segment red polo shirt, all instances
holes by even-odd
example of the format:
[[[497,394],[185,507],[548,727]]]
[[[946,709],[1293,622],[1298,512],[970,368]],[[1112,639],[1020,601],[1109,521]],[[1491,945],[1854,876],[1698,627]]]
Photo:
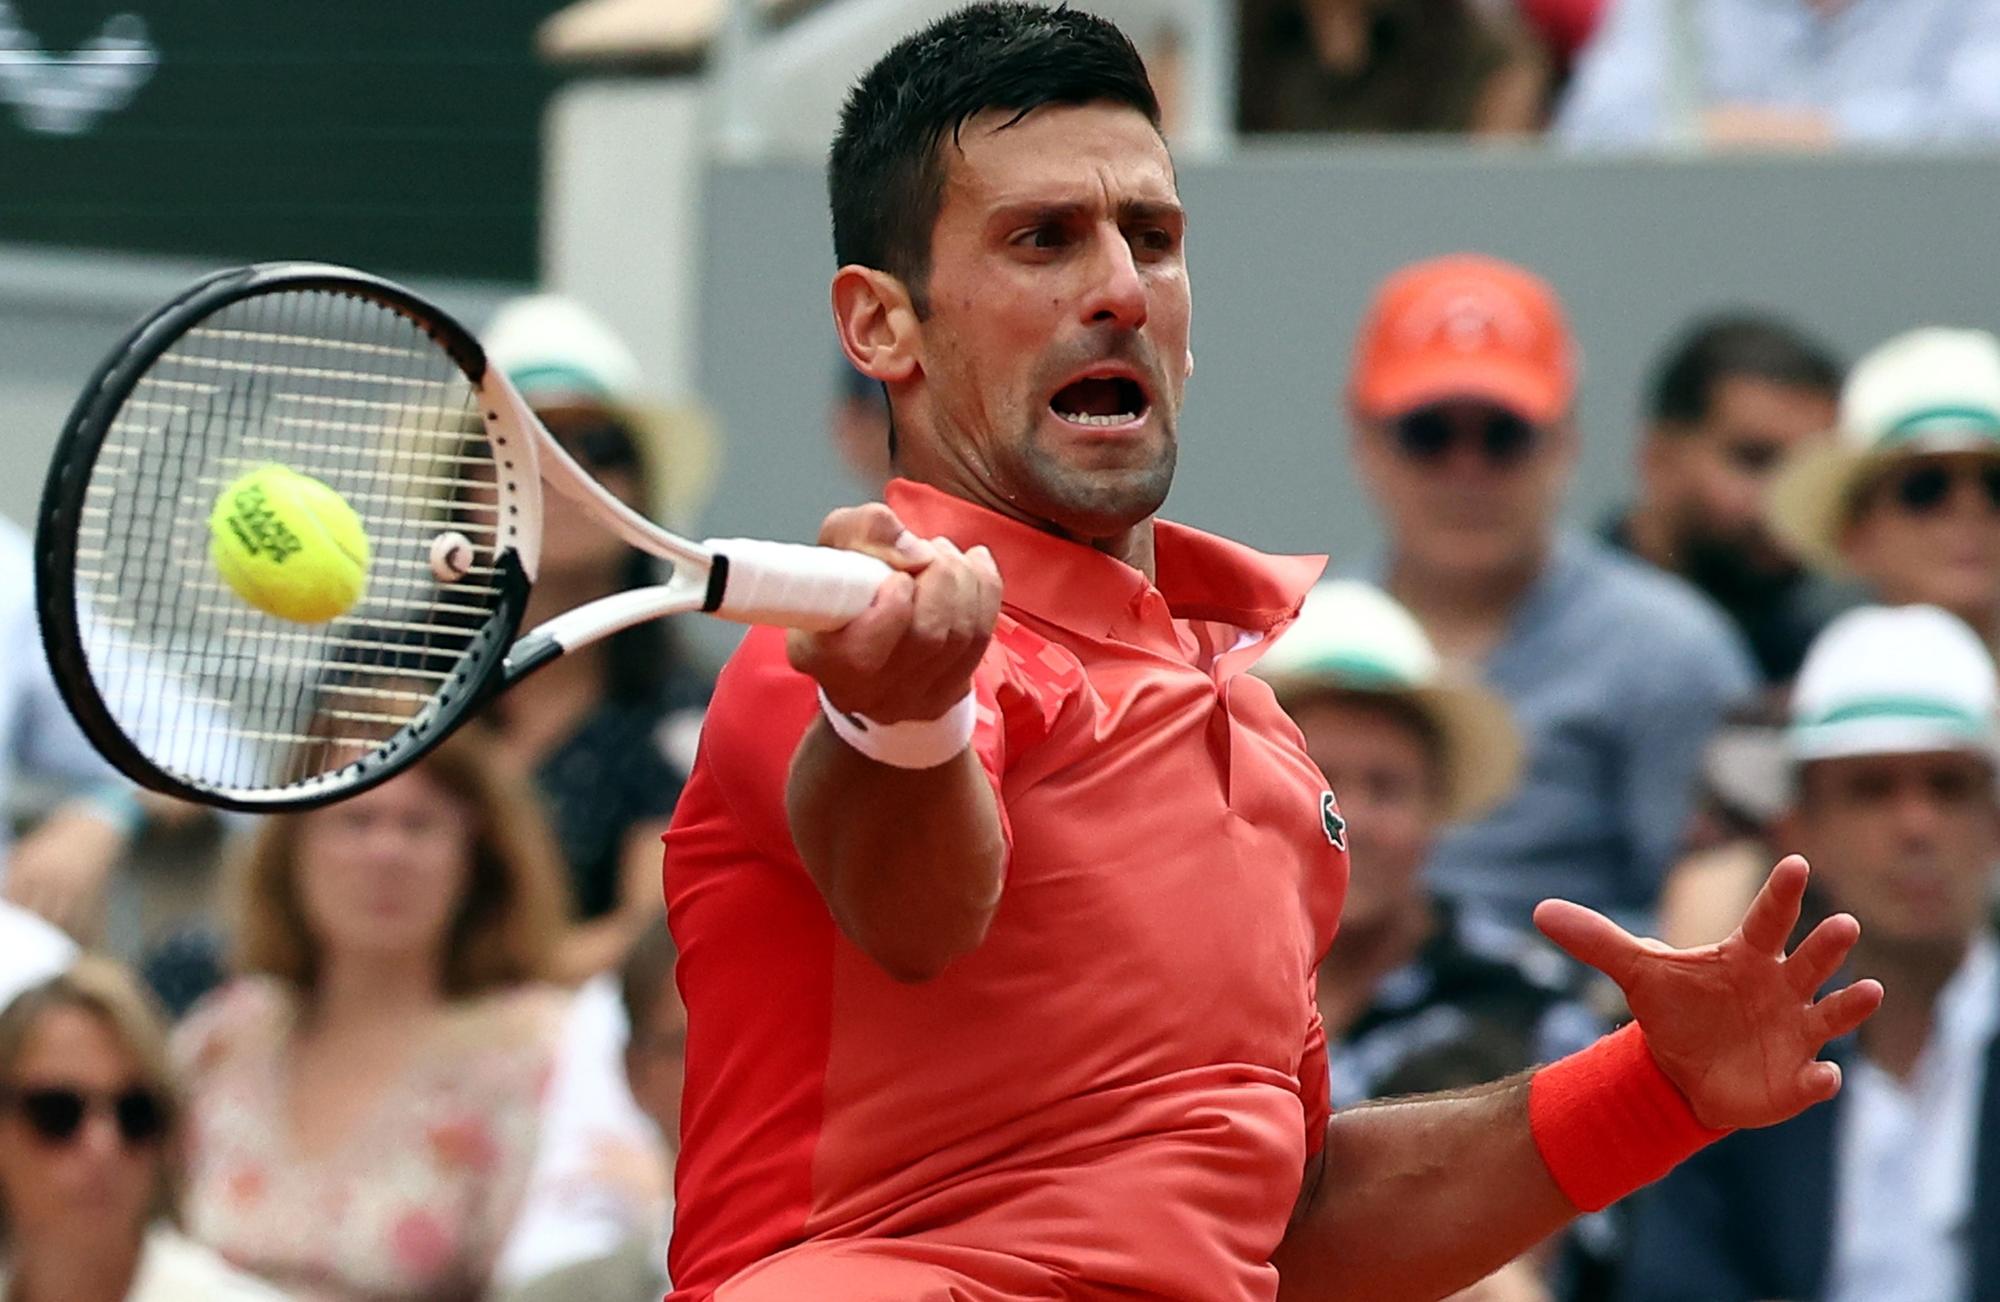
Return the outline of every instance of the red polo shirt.
[[[917,484],[893,482],[886,500],[915,533],[990,548],[1005,582],[1003,617],[974,681],[980,707],[975,746],[997,793],[1009,847],[1004,896],[985,942],[929,983],[899,985],[839,933],[791,844],[783,799],[789,761],[817,711],[814,683],[788,668],[780,631],[753,630],[719,678],[696,765],[667,837],[666,892],[690,1026],[672,1267],[676,1301],[764,1295],[833,1302],[848,1296],[830,1263],[877,1250],[956,1263],[988,1297],[1096,1296],[1250,1302],[1276,1296],[1270,1264],[1326,1118],[1327,1074],[1311,976],[1335,929],[1348,869],[1321,800],[1327,786],[1265,683],[1244,672],[1294,616],[1323,559],[1274,557],[1167,522],[1154,523],[1158,586],[1124,563]]]

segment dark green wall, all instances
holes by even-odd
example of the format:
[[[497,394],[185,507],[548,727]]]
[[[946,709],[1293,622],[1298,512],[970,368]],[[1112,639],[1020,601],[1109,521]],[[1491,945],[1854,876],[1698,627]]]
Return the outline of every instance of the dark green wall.
[[[557,0],[10,0],[17,19],[49,52],[73,51],[119,12],[143,19],[160,65],[126,108],[104,115],[82,134],[54,135],[26,130],[15,108],[0,101],[0,240],[165,253],[226,260],[305,255],[395,272],[522,280],[536,272],[540,113],[556,78],[533,58],[532,33]]]

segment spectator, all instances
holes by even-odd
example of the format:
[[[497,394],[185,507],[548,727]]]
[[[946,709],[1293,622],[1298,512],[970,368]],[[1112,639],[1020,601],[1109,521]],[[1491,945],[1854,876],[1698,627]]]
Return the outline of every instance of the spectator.
[[[1981,331],[1921,329],[1891,339],[1857,363],[1842,392],[1838,438],[1827,446],[1802,449],[1787,462],[1774,485],[1769,504],[1774,531],[1811,564],[1829,573],[1855,576],[1884,604],[1926,603],[1941,606],[1967,622],[1991,647],[2000,637],[2000,339]]]
[[[1258,665],[1301,730],[1308,751],[1337,795],[1351,835],[1349,878],[1337,943],[1318,971],[1318,1002],[1327,1036],[1332,1101],[1337,1108],[1376,1098],[1460,1088],[1512,1075],[1589,1044],[1604,1028],[1582,1002],[1571,964],[1537,937],[1464,912],[1426,890],[1421,873],[1436,836],[1447,825],[1483,814],[1510,794],[1520,777],[1522,743],[1505,703],[1485,688],[1449,677],[1413,617],[1378,589],[1355,581],[1332,581],[1313,588],[1297,621]],[[1453,1301],[1548,1297],[1538,1265],[1526,1258]]]
[[[334,806],[268,821],[238,868],[234,943],[240,978],[197,1007],[176,1044],[191,1071],[193,1122],[188,1224],[195,1235],[261,1276],[328,1302],[452,1302],[482,1293],[518,1204],[535,1147],[538,1115],[564,999],[536,981],[548,971],[560,925],[561,868],[530,791],[494,758],[492,738],[476,727],[459,732],[412,770]]]
[[[574,981],[612,968],[661,909],[661,837],[690,765],[710,681],[692,662],[671,624],[654,619],[560,659],[496,703],[493,713],[505,748],[532,772],[547,801],[571,877],[572,896],[582,927],[564,944],[558,971]],[[620,500],[687,528],[708,482],[704,426],[687,413],[671,414],[640,397],[638,366],[630,352],[598,319],[570,300],[545,295],[513,300],[495,316],[485,339],[492,363],[506,372],[563,447]],[[524,620],[529,624],[612,592],[662,581],[655,559],[627,545],[560,494],[548,494],[539,573]]]
[[[81,959],[66,971],[29,988],[0,1013],[0,1259],[0,1297],[10,1302],[277,1302],[281,1295],[235,1271],[173,1228],[181,1103],[173,1082],[163,1023],[134,980],[103,959]]]
[[[650,939],[665,926],[657,919],[624,960],[621,972],[594,976],[579,989],[565,1022],[543,1114],[541,1136],[521,1214],[509,1234],[493,1279],[496,1292],[512,1298],[512,1290],[625,1252],[635,1243],[650,1243],[671,1220],[669,1149],[661,1130],[635,1100],[628,1070],[633,1024],[621,992],[658,942]]]
[[[1992,658],[1964,625],[1935,607],[1867,608],[1844,614],[1816,642],[1798,680],[1787,744],[1796,777],[1793,808],[1781,824],[1781,841],[1811,858],[1816,890],[1862,925],[1844,978],[1877,977],[1887,993],[1878,1016],[1828,1052],[1845,1070],[1845,1086],[1831,1104],[1770,1128],[1732,1133],[1638,1196],[1626,1296],[1638,1302],[1749,1302],[1767,1298],[1900,1300],[1985,1299],[2000,1296],[2000,969],[1990,910],[2000,839],[2000,799],[1996,799],[1996,685]]]
[[[1647,428],[1639,451],[1639,499],[1607,528],[1609,541],[1698,586],[1730,616],[1747,641],[1767,682],[1787,682],[1795,674],[1811,639],[1845,603],[1845,594],[1809,572],[1769,534],[1764,508],[1770,482],[1787,453],[1831,438],[1841,377],[1839,365],[1825,348],[1782,321],[1756,316],[1725,316],[1703,319],[1687,329],[1663,359],[1651,383]]]
[[[1660,893],[1658,937],[1674,947],[1691,948],[1721,942],[1734,930],[1755,895],[1767,868],[1778,856],[1772,845],[1771,825],[1789,802],[1789,780],[1783,752],[1787,691],[1773,689],[1727,713],[1704,749],[1702,795],[1688,838],[1688,853],[1670,871]]]
[[[1510,795],[1520,774],[1521,742],[1505,703],[1481,686],[1449,680],[1418,624],[1388,596],[1364,583],[1337,580],[1314,587],[1297,622],[1258,665],[1301,730],[1309,752],[1335,792],[1353,837],[1339,943],[1319,969],[1319,1004],[1328,1039],[1333,1103],[1342,1107],[1384,1094],[1384,1086],[1412,1057],[1483,1031],[1513,1044],[1513,1062],[1481,1080],[1505,1076],[1579,1048],[1602,1031],[1574,1001],[1570,965],[1537,937],[1470,915],[1425,890],[1420,874],[1437,833],[1452,822],[1480,816]]]
[[[1526,740],[1527,768],[1522,790],[1493,814],[1442,837],[1429,870],[1434,889],[1525,930],[1535,902],[1556,895],[1642,921],[1681,842],[1703,743],[1722,711],[1754,685],[1753,665],[1727,621],[1692,588],[1555,522],[1559,499],[1574,463],[1579,438],[1570,418],[1575,373],[1574,348],[1553,291],[1527,271],[1492,258],[1459,254],[1405,268],[1381,287],[1359,336],[1350,385],[1351,451],[1358,472],[1386,517],[1389,552],[1381,571],[1386,589],[1412,612],[1446,660],[1478,669],[1510,706]]]
[[[647,1169],[634,1167],[630,1176],[635,1184],[651,1183],[663,1192],[671,1187],[671,1155],[678,1147],[687,1019],[674,979],[675,947],[665,924],[658,924],[639,940],[623,966],[618,984],[628,1026],[634,1028],[624,1053],[624,1066],[632,1095],[656,1127],[667,1159]],[[502,1302],[655,1302],[672,1288],[666,1274],[667,1233],[672,1217],[664,1209],[651,1226],[633,1226],[634,1232],[601,1256],[570,1265],[505,1294]]]
[[[0,664],[6,668],[0,679],[0,806],[14,798],[16,781],[24,777],[49,782],[66,794],[63,803],[11,848],[11,822],[0,819],[0,895],[76,936],[89,939],[100,929],[111,872],[146,820],[136,794],[89,745],[62,702],[43,652],[35,604],[31,539],[13,523],[0,518]]]
[[[1434,133],[1520,135],[1541,129],[1550,73],[1545,56],[1508,13],[1473,0],[1240,0],[1239,74],[1239,129],[1248,134],[1292,132]]]
[[[1655,146],[1678,142],[1761,146],[1891,145],[2000,138],[2000,4],[1983,0],[1612,0],[1560,106],[1555,130],[1566,141],[1585,146]]]

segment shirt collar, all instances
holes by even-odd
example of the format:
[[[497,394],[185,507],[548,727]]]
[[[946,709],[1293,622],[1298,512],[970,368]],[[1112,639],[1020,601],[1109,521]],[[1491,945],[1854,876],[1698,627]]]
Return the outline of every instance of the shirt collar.
[[[895,478],[885,489],[885,500],[903,522],[921,536],[944,536],[962,547],[985,545],[992,554],[1005,582],[1005,604],[1043,620],[1091,637],[1102,637],[1127,620],[1149,591],[1157,591],[1176,618],[1225,623],[1269,638],[1295,618],[1307,592],[1325,569],[1325,556],[1276,556],[1162,519],[1153,521],[1157,585],[1148,583],[1144,573],[1094,548],[1062,539],[925,484]]]

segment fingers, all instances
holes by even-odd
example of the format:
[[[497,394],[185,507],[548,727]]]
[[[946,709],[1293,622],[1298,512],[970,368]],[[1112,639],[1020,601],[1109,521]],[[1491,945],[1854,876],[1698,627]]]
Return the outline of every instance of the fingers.
[[[925,559],[886,580],[870,608],[843,629],[823,634],[791,634],[787,650],[794,667],[815,678],[838,708],[886,723],[941,717],[961,698],[988,645],[1000,611],[1003,584],[996,563],[984,546],[962,551],[948,539],[916,540],[901,532],[890,545],[911,552],[910,542],[922,547]],[[829,516],[821,540],[880,547],[895,517],[891,514],[856,508]]]
[[[1880,1007],[1884,990],[1878,981],[1864,978],[1820,1000],[1807,1011],[1807,1033],[1821,1044],[1851,1033]]]
[[[823,520],[818,539],[820,545],[862,552],[874,556],[894,568],[908,572],[920,571],[936,557],[933,546],[911,533],[889,507],[879,502],[835,510]]]
[[[1808,873],[1806,862],[1801,856],[1791,855],[1777,864],[1751,904],[1739,929],[1744,940],[1754,951],[1782,957],[1787,942],[1799,919]]]
[[[1837,1094],[1842,1082],[1842,1072],[1837,1063],[1819,1061],[1812,1061],[1802,1068],[1797,1079],[1797,1086],[1808,1106],[1824,1102],[1832,1098]]]
[[[1545,936],[1575,959],[1602,972],[1622,989],[1627,985],[1637,962],[1647,951],[1647,946],[1604,915],[1566,900],[1550,899],[1542,902],[1534,911],[1534,921]]]
[[[1838,914],[1824,920],[1807,936],[1785,961],[1785,972],[1792,989],[1800,998],[1808,999],[1839,970],[1860,934],[1859,922],[1849,914]]]

